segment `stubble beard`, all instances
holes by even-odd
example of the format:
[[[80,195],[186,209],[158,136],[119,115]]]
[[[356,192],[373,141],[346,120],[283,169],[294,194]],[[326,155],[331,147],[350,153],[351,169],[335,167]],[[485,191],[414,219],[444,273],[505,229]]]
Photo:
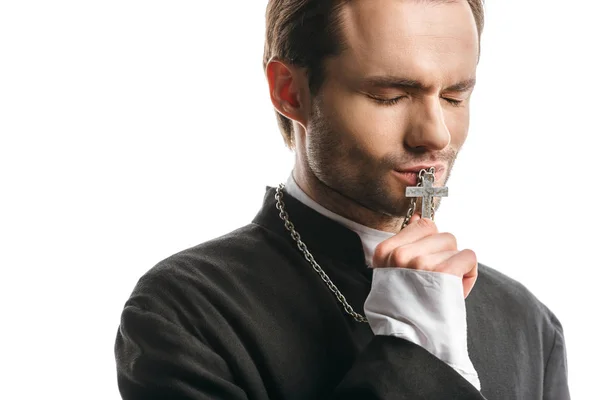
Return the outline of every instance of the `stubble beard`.
[[[389,153],[381,159],[375,159],[356,143],[348,143],[349,136],[335,130],[316,104],[311,114],[307,143],[307,161],[312,174],[326,187],[347,199],[379,215],[380,219],[388,219],[388,226],[395,226],[402,222],[408,212],[412,199],[405,196],[403,185],[390,175],[396,166],[407,166],[422,163],[431,162],[431,154],[400,152]],[[453,150],[448,150],[436,157],[435,161],[444,163],[447,167],[443,185],[448,181],[457,153]],[[439,208],[442,199],[434,198],[434,210]],[[420,212],[420,200],[415,207]],[[353,215],[344,215],[352,219]]]

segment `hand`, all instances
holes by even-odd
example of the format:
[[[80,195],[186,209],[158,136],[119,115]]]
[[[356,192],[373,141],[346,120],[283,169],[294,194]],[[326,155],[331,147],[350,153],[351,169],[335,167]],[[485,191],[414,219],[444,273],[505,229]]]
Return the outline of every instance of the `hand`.
[[[373,264],[375,268],[406,268],[418,270],[438,272],[451,274],[462,278],[464,299],[469,295],[477,279],[477,259],[475,253],[467,249],[458,252],[456,238],[451,233],[439,233],[435,224],[431,219],[421,218],[419,214],[415,214],[410,220],[408,225],[401,232],[379,244],[375,250]]]

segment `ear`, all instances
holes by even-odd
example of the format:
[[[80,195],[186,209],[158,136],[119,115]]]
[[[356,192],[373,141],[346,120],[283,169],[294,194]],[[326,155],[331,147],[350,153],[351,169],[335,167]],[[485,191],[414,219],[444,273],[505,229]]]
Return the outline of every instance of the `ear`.
[[[267,65],[266,72],[272,104],[279,113],[292,120],[298,123],[305,129],[307,124],[310,108],[310,97],[308,87],[308,82],[305,70],[278,60],[272,59]]]

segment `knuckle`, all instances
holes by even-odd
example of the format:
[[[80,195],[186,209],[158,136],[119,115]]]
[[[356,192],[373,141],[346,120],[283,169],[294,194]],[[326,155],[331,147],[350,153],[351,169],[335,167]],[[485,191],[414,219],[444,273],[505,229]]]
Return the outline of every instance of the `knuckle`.
[[[447,232],[439,234],[442,235],[443,239],[448,243],[448,247],[452,248],[453,249],[457,249],[458,245],[456,237],[452,234]]]
[[[380,244],[375,249],[373,256],[373,262],[374,266],[383,266],[385,263],[386,258],[389,252],[389,251],[386,245]]]
[[[472,262],[470,263],[477,265],[477,256],[475,252],[473,250],[469,249],[466,249],[462,250],[462,252],[465,257],[466,258]]]
[[[410,260],[410,257],[406,250],[406,249],[399,247],[394,250],[392,254],[391,260],[392,260],[393,267],[405,267],[409,264]]]

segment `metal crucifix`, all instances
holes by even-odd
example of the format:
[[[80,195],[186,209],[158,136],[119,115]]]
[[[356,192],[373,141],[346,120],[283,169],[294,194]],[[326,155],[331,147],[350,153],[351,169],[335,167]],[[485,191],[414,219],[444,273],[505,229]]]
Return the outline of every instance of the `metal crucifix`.
[[[435,179],[435,170],[431,168],[428,170],[420,170],[419,175],[420,181],[419,186],[406,188],[406,197],[422,197],[422,217],[432,219],[434,210],[433,209],[433,197],[448,197],[448,187],[434,187]]]

